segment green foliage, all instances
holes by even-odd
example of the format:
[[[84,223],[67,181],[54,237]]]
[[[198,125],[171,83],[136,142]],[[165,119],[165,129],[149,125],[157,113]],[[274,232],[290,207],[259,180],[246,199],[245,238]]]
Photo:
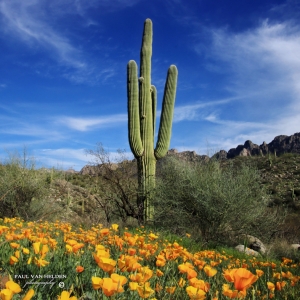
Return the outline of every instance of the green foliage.
[[[8,158],[0,165],[0,218],[9,217],[20,217],[27,221],[34,221],[41,220],[54,221],[62,216],[66,217],[69,206],[67,203],[71,198],[68,194],[69,187],[64,179],[67,177],[65,172],[53,168],[49,169],[44,168],[36,169],[35,158],[27,156],[26,149],[23,154],[15,153],[9,154]]]
[[[31,204],[33,200],[40,201],[48,194],[47,188],[49,184],[48,174],[35,170],[35,162],[33,158],[28,158],[24,150],[23,157],[17,153],[15,154],[10,154],[8,159],[0,166],[0,217],[21,217],[27,220],[32,216]]]
[[[265,188],[260,185],[260,173],[250,165],[242,164],[237,169],[230,163],[225,169],[221,169],[220,164],[217,160],[211,160],[207,163],[189,163],[181,161],[173,157],[168,157],[162,169],[161,179],[157,182],[155,200],[155,224],[160,227],[167,228],[176,232],[187,232],[192,229],[194,234],[207,242],[215,241],[222,242],[233,240],[240,234],[247,234],[256,235],[263,239],[269,239],[284,221],[285,215],[282,210],[268,207],[269,196]]]
[[[290,245],[290,244],[286,239],[282,238],[278,238],[276,239],[275,239],[270,247],[268,255],[271,259],[275,259],[280,260],[284,257],[291,259],[295,262],[298,263],[300,262],[300,251],[297,249],[293,249]]]

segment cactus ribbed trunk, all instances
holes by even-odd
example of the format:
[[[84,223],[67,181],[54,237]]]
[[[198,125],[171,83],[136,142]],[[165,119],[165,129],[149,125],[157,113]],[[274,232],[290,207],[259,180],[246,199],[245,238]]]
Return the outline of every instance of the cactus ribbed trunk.
[[[153,217],[153,207],[151,204],[151,193],[155,185],[155,181],[156,161],[166,155],[170,142],[177,81],[177,68],[173,65],[169,68],[165,87],[159,132],[156,148],[154,150],[154,140],[155,130],[156,112],[157,94],[155,86],[151,85],[151,67],[152,45],[152,23],[150,19],[145,20],[143,36],[140,58],[141,62],[140,71],[140,78],[137,77],[137,64],[132,60],[128,62],[127,70],[128,117],[129,141],[131,149],[137,161],[139,190],[137,203],[140,209],[140,214],[144,220],[151,220]]]
[[[155,186],[155,180],[156,160],[154,156],[148,155],[148,157],[142,155],[138,160],[137,158],[138,168],[139,191],[137,203],[140,210],[140,214],[139,215],[144,217],[141,219],[147,220],[151,220],[154,212],[153,207],[151,204],[151,191]]]

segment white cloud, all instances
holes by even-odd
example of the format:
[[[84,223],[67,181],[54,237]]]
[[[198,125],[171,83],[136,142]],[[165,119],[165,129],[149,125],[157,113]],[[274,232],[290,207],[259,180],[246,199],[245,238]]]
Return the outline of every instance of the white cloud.
[[[59,1],[54,1],[56,6],[70,7],[69,10],[75,8],[77,13],[85,16],[87,11],[90,9],[95,9],[100,7],[101,8],[106,10],[107,11],[113,11],[120,10],[124,8],[132,6],[142,0],[113,0],[115,1],[107,0],[88,0],[90,1],[82,0],[61,0]]]
[[[204,140],[208,138],[209,146],[213,149],[212,154],[216,151],[223,150],[227,151],[232,148],[236,148],[239,144],[243,145],[246,140],[250,140],[254,143],[260,145],[264,142],[269,143],[278,135],[291,135],[299,131],[300,125],[300,118],[296,118],[288,116],[284,117],[279,117],[275,122],[265,122],[237,121],[220,119],[217,115],[212,114],[204,119],[212,124],[217,126],[203,126],[199,125],[200,128],[206,128],[205,132],[203,129],[194,132],[194,135],[199,137],[197,139],[197,143],[187,148],[196,150],[200,148],[202,153],[205,153],[206,149],[204,145]]]
[[[207,101],[190,105],[178,106],[175,105],[174,112],[174,116],[173,121],[174,123],[187,120],[190,121],[194,121],[208,118],[207,114],[211,114],[205,110],[203,112],[203,109],[214,109],[214,107],[218,107],[221,105],[225,105],[231,102],[239,100],[243,98],[244,97],[230,97],[224,99]],[[160,116],[161,111],[159,111],[157,116]],[[196,112],[201,109],[200,113]]]
[[[209,136],[209,141],[214,148],[228,150],[248,140],[260,145],[263,141],[269,143],[280,134],[289,135],[299,132],[300,122],[300,27],[290,22],[273,23],[267,20],[256,27],[243,32],[235,33],[231,32],[227,29],[208,29],[211,36],[211,45],[207,48],[208,66],[209,72],[217,72],[225,78],[224,89],[236,98],[234,102],[229,101],[220,107],[214,105],[214,100],[209,110],[207,105],[201,109],[200,119],[210,123],[206,128],[204,136]],[[192,118],[196,116],[194,109],[198,109],[197,105],[185,109],[178,115],[184,117],[184,113]],[[195,49],[202,57],[204,47],[199,45]],[[203,136],[203,130],[199,132],[199,136]]]
[[[294,101],[300,99],[300,59],[299,55],[300,51],[300,28],[293,25],[289,22],[272,24],[267,20],[258,27],[248,31],[235,34],[223,29],[211,30],[212,46],[210,50],[211,58],[220,64],[219,67],[222,71],[227,73],[231,78],[229,81],[228,89],[237,94],[241,94],[257,92],[257,94],[264,94],[270,97],[275,96],[278,92],[287,94],[287,97],[293,96]]]
[[[86,157],[85,150],[83,149],[78,149],[64,148],[61,148],[57,149],[42,149],[40,153],[46,154],[47,156],[49,155],[53,157],[64,157],[68,158],[71,157],[74,159],[80,160],[82,161],[86,161],[87,155]]]
[[[45,7],[42,6],[44,1],[32,0],[25,1],[13,0],[2,0],[0,3],[0,11],[4,19],[2,26],[2,30],[5,29],[16,35],[24,41],[30,44],[35,43],[45,48],[50,53],[54,53],[53,57],[57,57],[58,62],[65,65],[80,69],[85,67],[86,63],[80,58],[80,53],[71,43],[68,39],[52,28],[54,27],[47,23],[45,16]]]
[[[127,114],[118,114],[116,115],[112,115],[103,117],[93,118],[86,118],[64,117],[57,120],[58,123],[61,123],[72,129],[74,129],[80,131],[86,131],[101,127],[114,126],[118,125],[121,123],[127,122],[128,118]]]
[[[74,170],[79,171],[87,164],[96,164],[101,162],[95,158],[95,156],[87,154],[85,149],[57,148],[59,149],[42,149],[35,151],[36,157],[40,164],[47,167],[57,167],[63,169],[73,168]],[[116,163],[120,158],[118,152],[112,152],[108,151],[110,161]],[[125,152],[124,155],[127,159],[132,160],[133,156],[131,152]]]
[[[76,30],[72,29],[62,31],[60,27],[65,18],[70,16],[70,14],[76,15],[79,20],[74,26],[82,26],[81,30],[88,25],[100,25],[95,21],[90,19],[89,14],[85,13],[90,9],[94,10],[99,7],[112,8],[114,10],[121,9],[138,1],[118,1],[113,3],[109,2],[90,1],[54,0],[50,2],[45,0],[0,0],[0,16],[2,20],[0,28],[0,32],[6,33],[6,38],[11,39],[16,39],[24,43],[31,49],[33,49],[32,53],[47,53],[43,61],[35,60],[36,73],[44,76],[59,68],[59,75],[73,82],[78,83],[84,82],[94,84],[100,81],[105,82],[115,75],[115,63],[110,60],[105,60],[100,57],[95,58],[92,53],[87,53],[84,46],[76,44],[81,40],[76,38]],[[49,58],[56,63],[48,65],[47,60]],[[42,65],[43,73],[38,70]],[[0,88],[6,86],[1,83]]]
[[[56,149],[38,149],[34,151],[36,159],[41,166],[48,168],[54,167],[58,169],[62,169],[65,170],[71,168],[77,171],[80,171],[82,167],[88,163],[89,156],[88,158],[86,154],[84,149],[59,148],[58,148]]]
[[[15,135],[25,136],[40,137],[47,137],[47,139],[63,139],[64,136],[59,132],[55,131],[51,129],[42,128],[38,126],[32,125],[24,125],[20,124],[14,128],[8,129],[2,129],[1,132],[6,134]]]

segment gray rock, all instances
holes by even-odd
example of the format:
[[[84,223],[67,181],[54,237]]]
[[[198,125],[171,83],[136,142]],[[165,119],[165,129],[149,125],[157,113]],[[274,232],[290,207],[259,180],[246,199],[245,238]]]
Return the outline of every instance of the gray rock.
[[[221,150],[213,155],[213,158],[216,158],[220,160],[231,159],[237,156],[242,156],[265,155],[268,153],[274,153],[275,149],[278,155],[285,153],[296,153],[300,154],[300,132],[294,134],[290,136],[282,135],[276,136],[271,143],[267,144],[264,141],[263,144],[259,146],[248,139],[243,145],[239,145],[235,148],[231,148],[227,153],[225,150]],[[179,152],[175,149],[171,149],[167,152],[167,156],[175,156],[183,160],[191,162],[197,162],[202,161],[206,162],[211,159],[206,155],[199,155],[194,151],[187,151]],[[101,165],[95,166],[85,165],[79,173],[79,174],[86,175],[96,176],[98,173],[103,175],[104,169]],[[164,161],[165,157],[157,161],[157,168],[160,168]],[[120,165],[111,163],[111,169],[116,170]],[[135,159],[131,161],[128,163],[130,164],[136,165],[136,159]]]
[[[235,148],[231,148],[228,152],[226,156],[227,159],[231,159],[237,156],[244,156],[265,155],[269,153],[274,154],[276,150],[276,155],[280,155],[286,153],[296,153],[300,154],[300,132],[292,135],[291,136],[283,135],[276,136],[273,141],[268,144],[264,141],[259,147],[257,144],[252,143],[252,141],[248,140],[243,145],[239,145]],[[215,154],[216,157],[223,156],[224,158],[224,150],[222,150]],[[221,152],[222,151],[222,155]]]
[[[241,245],[238,245],[234,248],[240,252],[242,252],[248,255],[257,257],[258,255],[259,257],[259,252],[256,251],[247,247],[244,247],[246,246],[239,244]]]
[[[218,159],[219,160],[226,160],[227,158],[227,153],[228,155],[227,151],[223,150],[220,150],[220,151],[214,154],[213,157],[214,158]]]
[[[250,249],[254,250],[261,253],[261,254],[265,254],[267,249],[266,248],[264,244],[257,238],[251,235],[242,235],[242,237],[246,239],[246,243]]]
[[[251,156],[251,154],[249,150],[245,148],[243,148],[243,149],[239,154],[239,156]]]
[[[292,244],[290,245],[292,249],[300,251],[300,244]]]

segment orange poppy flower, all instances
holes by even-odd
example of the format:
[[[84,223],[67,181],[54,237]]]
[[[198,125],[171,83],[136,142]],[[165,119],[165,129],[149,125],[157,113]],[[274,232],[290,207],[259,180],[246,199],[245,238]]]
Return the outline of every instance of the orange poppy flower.
[[[216,275],[217,271],[218,270],[209,266],[205,266],[204,269],[204,271],[208,277],[212,277]]]
[[[33,297],[35,293],[33,289],[29,289],[28,291],[22,300],[29,300]]]
[[[206,299],[206,293],[201,289],[196,288],[192,286],[188,286],[186,289],[186,291],[188,294],[191,300],[192,299],[199,300]]]
[[[248,288],[255,282],[257,281],[258,277],[253,274],[248,270],[243,268],[238,268],[234,273],[234,283],[235,289],[239,290],[240,291],[244,291]]]
[[[145,284],[139,285],[138,285],[136,289],[140,297],[144,299],[148,298],[155,292],[152,288],[151,290],[150,283],[148,282],[143,283]]]
[[[76,272],[79,273],[83,272],[84,271],[84,267],[80,266],[77,266],[76,268]]]

